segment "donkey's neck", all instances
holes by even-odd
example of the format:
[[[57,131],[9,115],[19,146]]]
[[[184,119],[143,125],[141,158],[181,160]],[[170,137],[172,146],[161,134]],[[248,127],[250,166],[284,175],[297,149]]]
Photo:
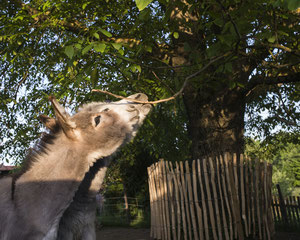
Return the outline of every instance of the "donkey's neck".
[[[41,231],[45,233],[58,221],[65,209],[69,206],[80,183],[83,179],[94,159],[91,158],[92,155],[85,151],[83,147],[77,147],[76,143],[68,144],[61,138],[57,138],[53,144],[47,146],[48,148],[47,153],[40,153],[30,169],[26,172],[17,180],[15,188],[15,205],[19,216],[25,216],[22,220],[23,224],[31,223],[33,228],[39,227]]]

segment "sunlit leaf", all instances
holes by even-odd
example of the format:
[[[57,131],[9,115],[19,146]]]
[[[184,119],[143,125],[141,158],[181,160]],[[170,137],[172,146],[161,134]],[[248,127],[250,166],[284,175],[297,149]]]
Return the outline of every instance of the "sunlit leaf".
[[[112,37],[112,34],[109,32],[105,30],[100,28],[99,31],[103,34],[108,37]]]
[[[65,54],[71,59],[74,55],[74,49],[72,45],[68,45],[70,46],[66,46],[65,49]]]
[[[106,45],[107,44],[102,43],[98,43],[94,45],[94,50],[98,52],[103,53],[105,51]]]
[[[178,32],[174,32],[173,35],[174,38],[177,39],[179,38],[179,33]]]
[[[153,0],[135,0],[137,6],[140,11],[141,11],[149,5]]]
[[[118,43],[112,43],[112,46],[117,50],[119,50],[122,46],[122,44]]]

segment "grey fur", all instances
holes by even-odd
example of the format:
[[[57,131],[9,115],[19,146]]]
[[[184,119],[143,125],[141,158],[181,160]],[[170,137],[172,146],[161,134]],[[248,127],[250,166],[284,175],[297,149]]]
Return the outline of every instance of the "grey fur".
[[[102,182],[106,166],[105,162],[95,180],[95,184],[91,181],[88,190],[84,190],[85,184],[81,185],[89,174],[91,167],[99,160],[107,161],[120,147],[134,136],[141,121],[150,110],[150,106],[132,103],[123,100],[109,105],[97,103],[86,105],[83,109],[73,116],[69,116],[59,104],[52,98],[52,104],[55,110],[55,119],[44,117],[41,121],[51,130],[51,134],[55,136],[50,143],[43,142],[37,147],[33,156],[29,156],[30,165],[14,182],[12,176],[5,177],[0,180],[0,240],[48,240],[56,239],[62,216],[69,211],[71,217],[75,207],[80,205],[81,196],[94,194],[94,188],[99,186]],[[90,219],[94,218],[93,212],[88,210],[89,204],[85,204],[78,209],[87,209],[84,213],[84,217],[75,211],[71,221],[78,219],[72,224],[81,230],[79,239],[95,239],[94,232]],[[96,126],[95,120],[96,116],[101,116],[100,123]],[[91,209],[94,209],[92,201]],[[144,94],[139,94],[144,98]],[[138,95],[133,95],[134,99]],[[102,111],[108,107],[110,109]],[[71,233],[66,230],[66,234]]]

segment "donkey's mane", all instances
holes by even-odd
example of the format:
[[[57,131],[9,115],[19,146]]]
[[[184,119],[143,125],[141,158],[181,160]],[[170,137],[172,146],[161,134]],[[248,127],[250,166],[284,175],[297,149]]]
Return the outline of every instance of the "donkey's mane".
[[[41,154],[46,153],[47,155],[48,146],[49,144],[53,144],[55,139],[57,138],[57,135],[59,131],[59,127],[57,127],[52,131],[48,133],[42,133],[42,136],[34,146],[34,147],[29,149],[27,155],[22,163],[20,168],[15,172],[11,174],[12,180],[12,187],[11,196],[12,200],[14,199],[15,185],[17,180],[25,173],[31,169],[34,164],[34,163],[38,161],[38,158]]]

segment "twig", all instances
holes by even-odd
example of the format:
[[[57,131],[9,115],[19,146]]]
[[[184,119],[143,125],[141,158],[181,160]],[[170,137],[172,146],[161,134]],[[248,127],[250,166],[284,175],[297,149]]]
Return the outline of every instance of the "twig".
[[[144,104],[155,104],[165,102],[172,100],[174,100],[177,96],[181,95],[185,88],[188,82],[188,80],[194,77],[195,77],[205,70],[211,65],[215,62],[229,55],[232,52],[228,52],[220,56],[215,58],[211,60],[211,61],[198,71],[186,77],[184,82],[183,85],[179,91],[172,96],[168,98],[155,101],[142,101],[124,97],[119,95],[117,95],[107,91],[98,89],[93,89],[92,92],[98,92],[106,94],[112,96],[116,98],[127,100],[133,102]]]

